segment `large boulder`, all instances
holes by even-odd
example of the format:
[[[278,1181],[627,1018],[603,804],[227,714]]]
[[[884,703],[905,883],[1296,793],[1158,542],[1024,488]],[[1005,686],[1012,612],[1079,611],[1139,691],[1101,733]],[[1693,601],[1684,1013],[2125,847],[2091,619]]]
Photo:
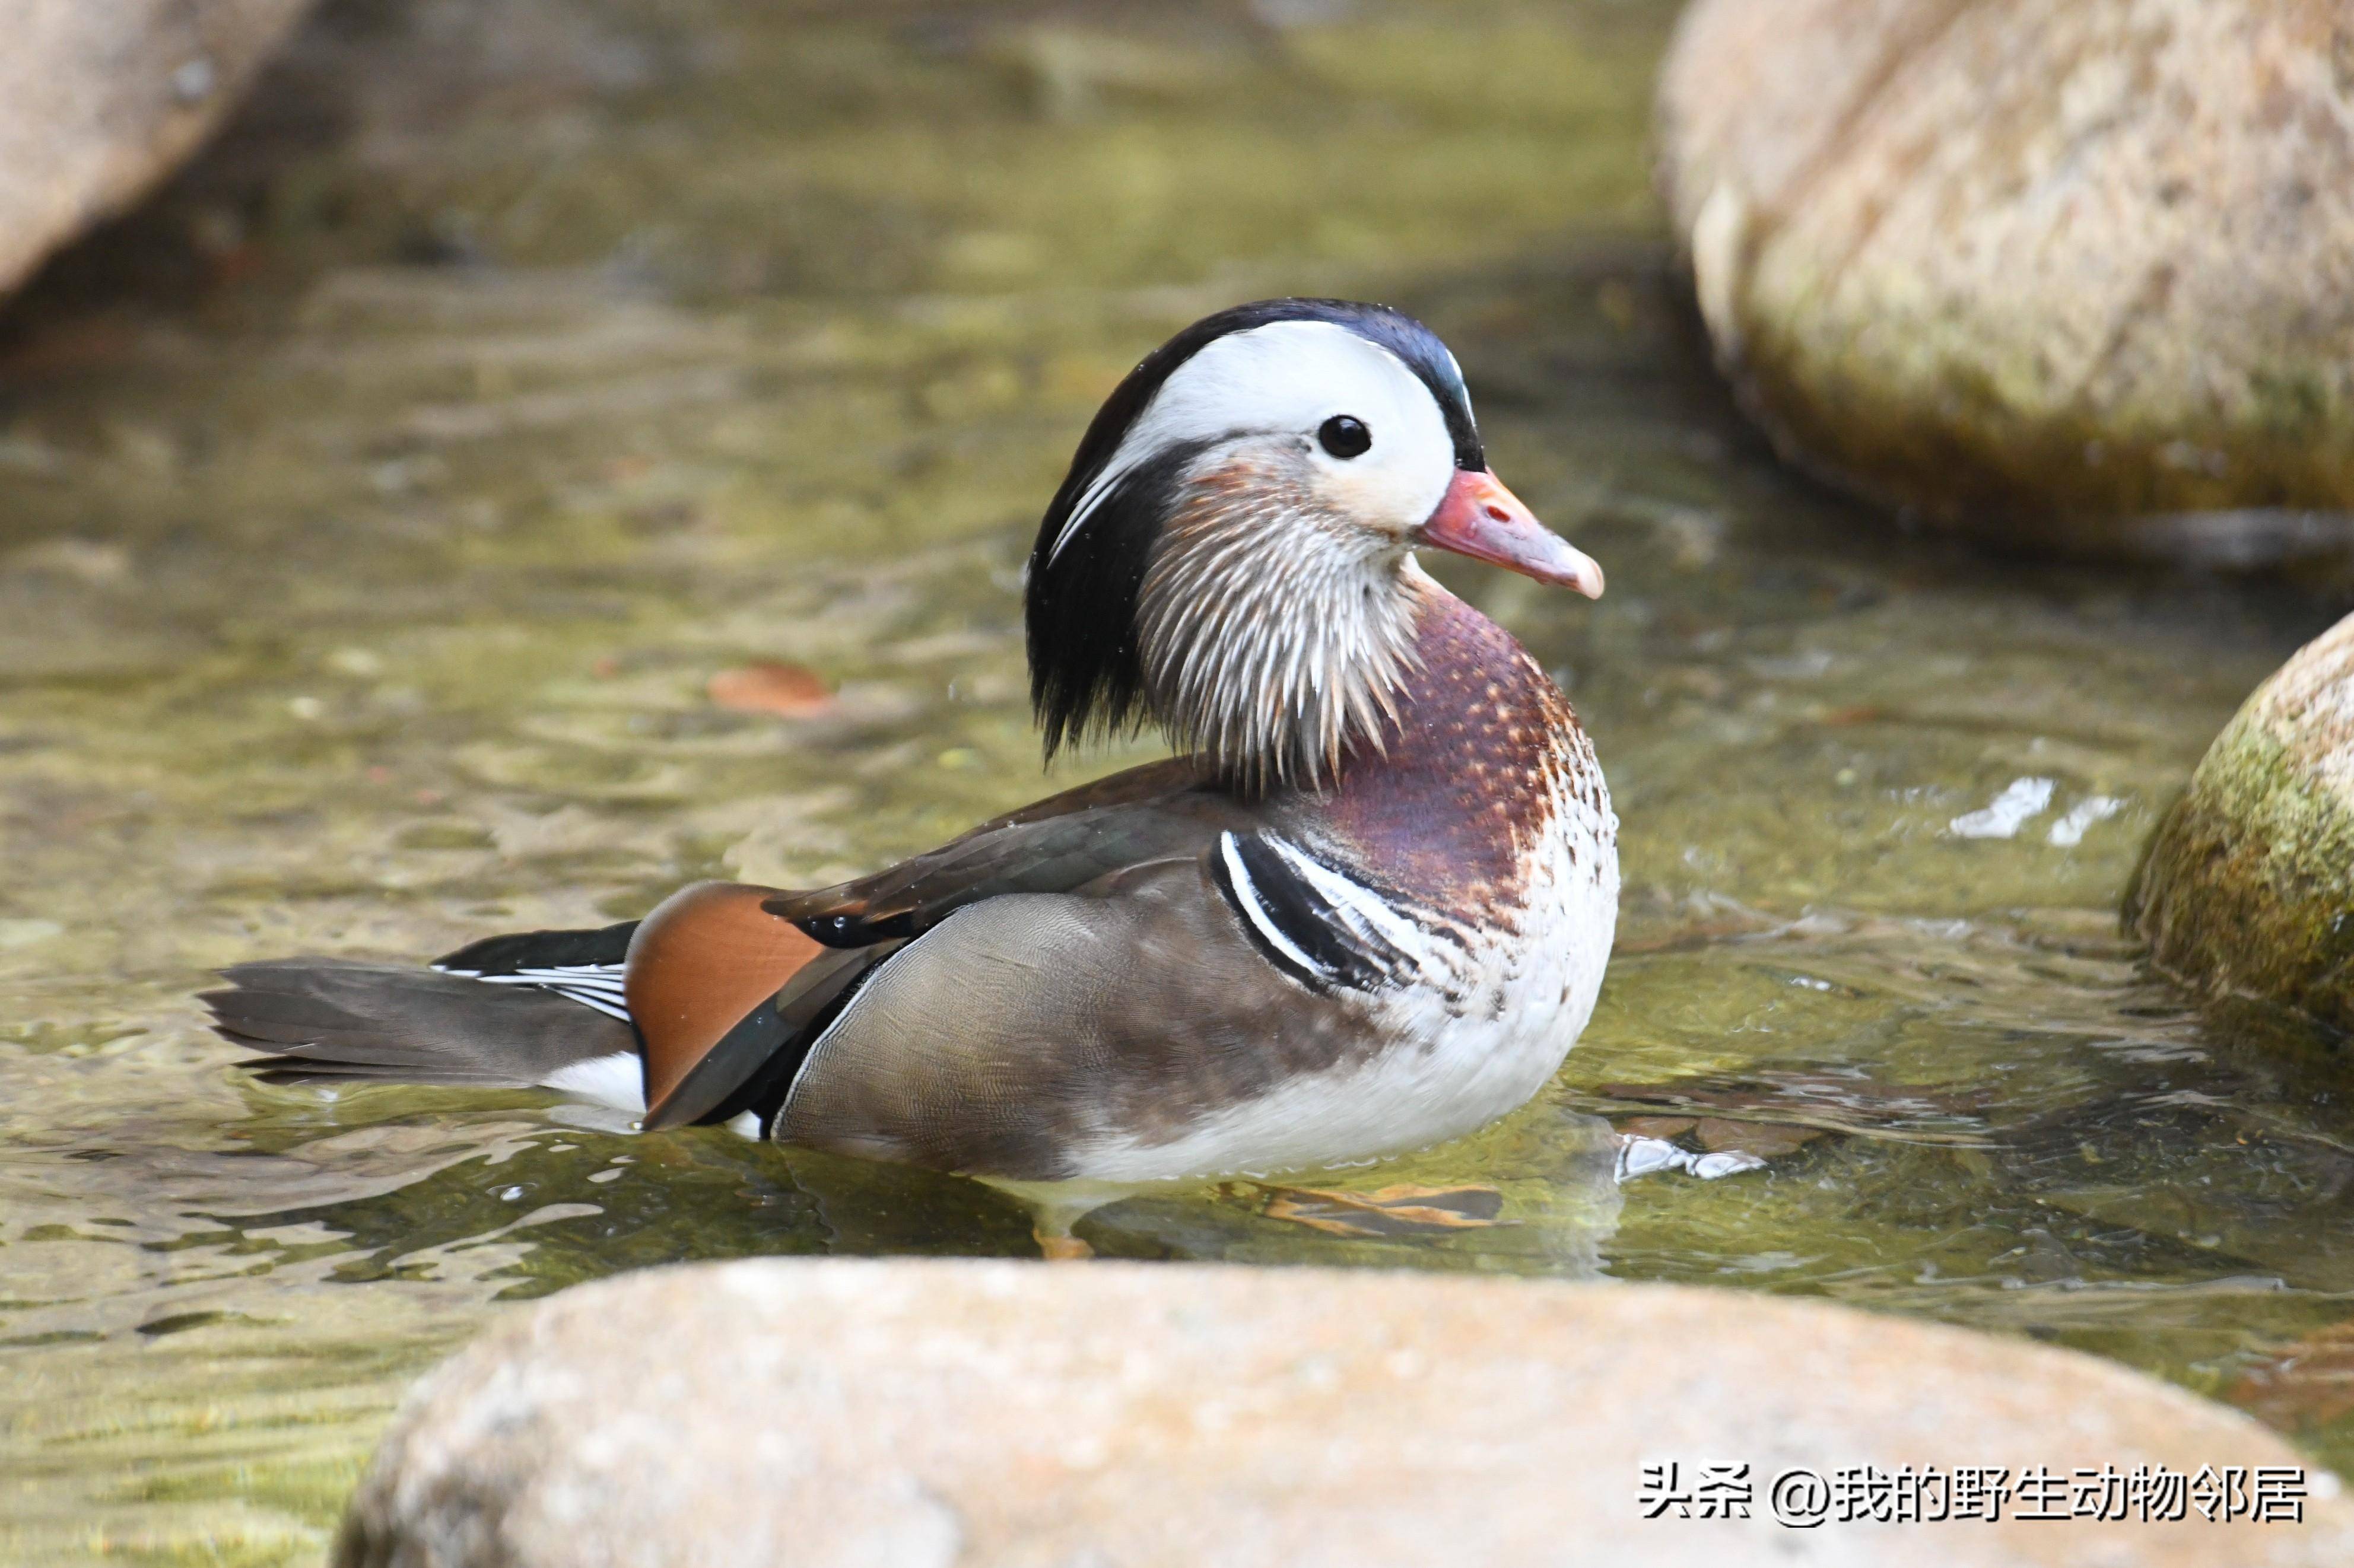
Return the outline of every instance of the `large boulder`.
[[[5,45],[0,47],[0,293],[20,282],[53,249],[136,200],[193,152],[239,99],[254,73],[313,2],[309,0],[16,0],[7,7]]]
[[[2244,558],[2345,548],[2349,522],[2296,510],[2354,508],[2354,14],[2342,0],[1695,0],[1682,18],[1663,72],[1659,108],[1661,181],[1719,355],[1749,405],[1794,456],[1862,493],[1941,523],[2039,546]]]
[[[2354,1032],[2354,616],[2349,617],[2295,655],[2254,693],[2211,747],[2184,793],[2160,820],[2126,896],[2126,919],[2149,942],[2155,963],[2214,997],[2244,996],[2289,1004],[2340,1031]]]
[[[1057,1568],[1097,1563],[1132,1568],[1369,1568],[1628,1562],[1657,1568],[1805,1563],[2283,1565],[2354,1563],[2354,1512],[2327,1473],[2308,1472],[2301,1523],[2251,1521],[2257,1467],[2297,1467],[2296,1455],[2247,1418],[2091,1357],[1819,1304],[1681,1287],[1553,1285],[1492,1277],[1170,1265],[757,1260],[656,1271],[577,1288],[511,1317],[415,1390],[357,1489],[335,1552],[344,1568]],[[1813,1529],[1774,1521],[1775,1477],[1810,1467],[1833,1489],[1842,1470],[2028,1466],[2186,1476],[2190,1498],[2241,1492],[2234,1520],[2073,1518],[1921,1523],[1831,1521]],[[1702,1473],[1705,1464],[1746,1464],[1752,1499],[1735,1519]],[[1901,1481],[1878,1489],[1882,1515],[1904,1506]]]

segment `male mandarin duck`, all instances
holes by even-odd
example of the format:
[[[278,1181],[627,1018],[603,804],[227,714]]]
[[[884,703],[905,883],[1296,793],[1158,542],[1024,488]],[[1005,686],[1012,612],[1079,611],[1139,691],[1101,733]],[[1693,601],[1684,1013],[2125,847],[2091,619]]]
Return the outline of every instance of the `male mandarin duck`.
[[[1447,550],[1598,597],[1602,571],[1534,517],[1489,471],[1459,367],[1427,327],[1384,306],[1291,298],[1232,307],[1187,328],[1136,366],[1093,419],[1040,527],[1025,583],[1031,693],[1049,758],[1076,740],[1157,725],[1181,754],[1049,798],[886,871],[816,892],[703,882],[632,924],[490,938],[419,969],[315,958],[238,965],[207,1001],[218,1028],[272,1081],[544,1086],[640,1113],[646,1130],[711,1122],[778,1141],[954,1171],[1013,1186],[1116,1187],[1354,1163],[1466,1134],[1526,1101],[1552,1076],[1591,1014],[1615,931],[1617,823],[1591,745],[1566,700],[1514,638],[1422,571],[1415,549]]]

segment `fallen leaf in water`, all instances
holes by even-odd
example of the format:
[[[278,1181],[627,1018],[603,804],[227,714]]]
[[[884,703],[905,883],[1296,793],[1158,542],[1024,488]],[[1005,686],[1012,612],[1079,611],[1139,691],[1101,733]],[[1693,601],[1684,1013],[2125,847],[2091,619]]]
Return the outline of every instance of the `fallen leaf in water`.
[[[2354,1413],[2354,1320],[2328,1326],[2294,1343],[2266,1361],[2243,1372],[2224,1390],[2225,1398],[2276,1429],[2293,1430],[2325,1425]]]
[[[723,671],[711,677],[705,692],[715,705],[732,710],[792,717],[810,716],[830,710],[833,696],[821,677],[804,666],[764,660]]]
[[[1332,1234],[1357,1237],[1394,1237],[1430,1232],[1487,1227],[1497,1224],[1503,1202],[1500,1192],[1485,1187],[1434,1188],[1413,1185],[1396,1185],[1364,1193],[1328,1190],[1274,1188],[1264,1213],[1269,1217],[1304,1224]]]

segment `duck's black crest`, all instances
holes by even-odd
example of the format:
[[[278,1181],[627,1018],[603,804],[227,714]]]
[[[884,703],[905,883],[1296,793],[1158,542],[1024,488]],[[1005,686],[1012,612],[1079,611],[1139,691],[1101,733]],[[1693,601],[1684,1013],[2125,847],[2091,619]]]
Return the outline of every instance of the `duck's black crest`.
[[[1049,761],[1065,744],[1131,732],[1148,716],[1136,620],[1140,591],[1175,486],[1201,448],[1175,446],[1136,466],[1097,503],[1076,535],[1054,550],[1072,511],[1115,455],[1129,430],[1172,373],[1209,344],[1225,335],[1287,321],[1322,321],[1341,326],[1392,352],[1428,387],[1445,417],[1458,469],[1484,470],[1486,460],[1458,366],[1439,338],[1421,323],[1386,306],[1330,299],[1289,298],[1239,304],[1195,322],[1140,360],[1095,415],[1044,518],[1028,566],[1025,609],[1032,699]]]

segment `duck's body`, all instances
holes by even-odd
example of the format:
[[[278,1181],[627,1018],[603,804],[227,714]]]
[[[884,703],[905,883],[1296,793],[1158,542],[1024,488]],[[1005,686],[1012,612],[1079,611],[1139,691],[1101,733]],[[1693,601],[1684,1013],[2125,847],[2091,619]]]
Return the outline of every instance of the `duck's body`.
[[[1149,358],[1099,418],[1042,531],[1030,587],[1034,679],[1052,742],[1142,709],[1203,749],[1056,796],[879,874],[815,893],[706,884],[684,890],[635,926],[491,939],[422,970],[310,960],[241,966],[211,1001],[225,1033],[266,1053],[281,1077],[542,1083],[642,1112],[649,1128],[716,1120],[781,1141],[1006,1181],[1132,1184],[1351,1163],[1466,1134],[1528,1099],[1553,1074],[1592,1012],[1611,941],[1617,887],[1614,817],[1592,747],[1565,700],[1511,635],[1418,571],[1405,546],[1437,543],[1598,592],[1588,564],[1543,533],[1488,475],[1412,323],[1379,312],[1371,334],[1322,302],[1283,302],[1235,313],[1165,366]],[[1370,512],[1403,512],[1407,525],[1357,540],[1301,461],[1281,411],[1218,433],[1237,401],[1206,380],[1280,347],[1299,324],[1309,358],[1336,353],[1358,383],[1341,393],[1403,447],[1415,419],[1448,431],[1449,474],[1431,476],[1427,450],[1343,471]],[[1227,588],[1214,578],[1271,535],[1269,488],[1321,530]],[[1204,648],[1288,611],[1315,622],[1292,641]],[[1326,471],[1368,451],[1335,416],[1314,418]],[[1418,377],[1436,408],[1415,408],[1416,381],[1357,365],[1364,342]],[[1185,398],[1212,408],[1210,441],[1185,433]]]
[[[813,1048],[773,1119],[774,1135],[790,1141],[1002,1177],[1135,1182],[1326,1165],[1416,1148],[1474,1129],[1527,1099],[1555,1070],[1594,1003],[1617,905],[1616,848],[1606,797],[1582,730],[1540,670],[1493,624],[1433,585],[1422,621],[1423,668],[1405,687],[1394,746],[1324,789],[1288,789],[1242,800],[1185,765],[1140,768],[1079,793],[1076,810],[981,831],[938,856],[950,863],[984,848],[1068,866],[1041,841],[1081,837],[1112,866],[1063,890],[1002,894],[959,907],[884,967]],[[861,898],[855,887],[796,905],[815,910]]]

